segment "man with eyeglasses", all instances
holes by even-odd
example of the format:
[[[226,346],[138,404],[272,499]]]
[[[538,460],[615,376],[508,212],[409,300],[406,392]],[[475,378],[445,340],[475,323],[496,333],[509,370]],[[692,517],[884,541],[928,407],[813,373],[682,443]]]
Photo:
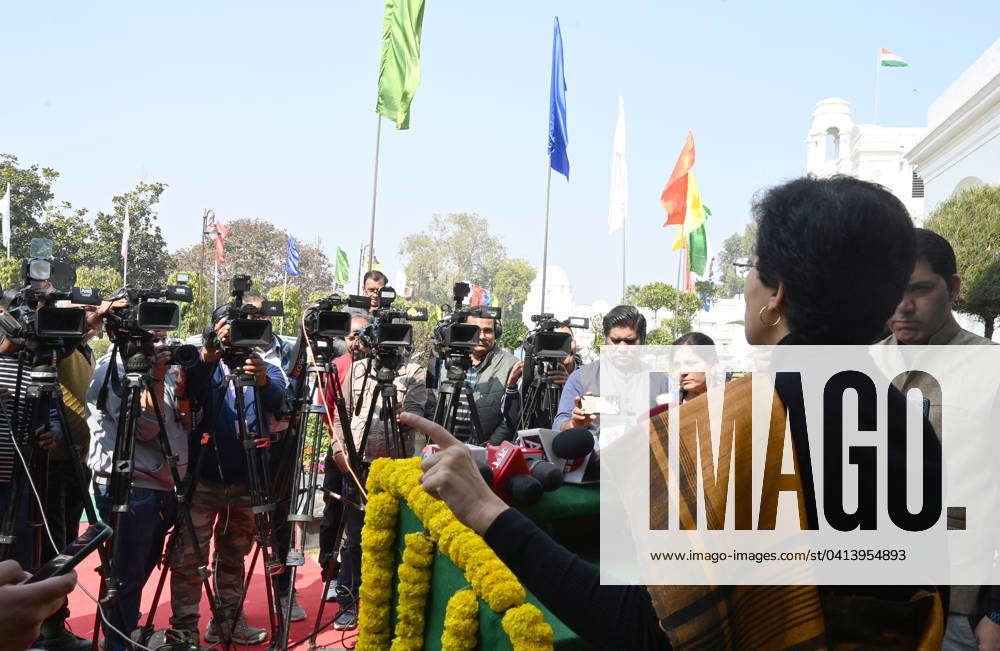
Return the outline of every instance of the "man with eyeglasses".
[[[560,399],[559,410],[553,423],[553,429],[564,430],[571,428],[588,428],[596,434],[600,432],[600,415],[584,409],[582,403],[584,395],[600,395],[600,360],[595,360],[574,371],[567,380]],[[610,310],[603,318],[603,331],[605,338],[605,346],[624,347],[644,344],[646,335],[646,320],[636,307],[628,305],[618,305]],[[650,378],[652,396],[666,395],[668,389],[665,375],[655,375]]]

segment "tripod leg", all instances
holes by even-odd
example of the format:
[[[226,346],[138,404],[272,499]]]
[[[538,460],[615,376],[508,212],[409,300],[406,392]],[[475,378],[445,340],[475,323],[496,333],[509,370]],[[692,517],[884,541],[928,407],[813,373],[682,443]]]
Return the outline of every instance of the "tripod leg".
[[[469,385],[465,384],[463,387],[470,411],[470,419],[472,424],[474,435],[481,444],[485,444],[487,440],[484,434],[483,430],[474,399],[473,390]]]

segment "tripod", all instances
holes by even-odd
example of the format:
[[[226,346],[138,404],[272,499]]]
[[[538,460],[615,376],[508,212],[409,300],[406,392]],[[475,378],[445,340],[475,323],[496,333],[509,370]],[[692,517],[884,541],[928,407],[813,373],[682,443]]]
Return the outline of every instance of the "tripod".
[[[558,362],[551,359],[532,360],[525,359],[525,368],[531,370],[525,373],[525,381],[529,372],[532,376],[529,381],[521,384],[525,387],[520,418],[519,429],[527,429],[538,423],[533,422],[539,411],[547,421],[546,427],[550,427],[558,413],[558,409],[562,388],[549,377],[548,371],[555,369]]]
[[[471,366],[471,359],[467,351],[457,351],[449,350],[445,358],[446,378],[440,383],[434,415],[434,422],[442,426],[450,432],[454,432],[456,419],[462,396],[466,399],[470,412],[470,418],[472,425],[472,435],[475,443],[482,443],[485,439],[475,402],[472,387],[468,384],[466,379],[468,370]]]
[[[133,480],[135,441],[138,418],[141,414],[141,398],[147,391],[157,423],[157,439],[161,453],[169,468],[177,501],[179,524],[187,535],[193,547],[198,569],[214,618],[219,616],[220,606],[212,589],[204,553],[198,543],[188,501],[182,487],[177,455],[173,452],[166,430],[163,414],[151,375],[152,335],[144,331],[140,334],[124,332],[117,336],[109,361],[99,402],[102,410],[109,383],[121,399],[116,424],[116,437],[111,476],[108,486],[108,501],[110,506],[112,526],[116,533],[110,541],[112,562],[102,587],[102,602],[116,602],[120,588],[119,571],[122,566],[122,545],[127,544],[120,532],[129,511]],[[161,575],[157,593],[142,633],[144,640],[149,638],[160,592],[166,575],[165,570]],[[121,385],[118,380],[118,353],[120,353],[125,374]],[[168,549],[172,549],[175,543],[172,535]],[[119,621],[125,623],[119,608]],[[228,636],[224,643],[228,649]],[[95,642],[97,629],[95,622]]]
[[[237,439],[241,442],[248,472],[251,507],[256,529],[255,546],[249,568],[246,572],[241,594],[231,621],[222,619],[212,613],[225,641],[231,639],[240,618],[248,589],[258,557],[263,552],[266,578],[265,582],[272,641],[283,627],[281,609],[276,606],[270,578],[284,570],[271,543],[271,528],[270,515],[275,506],[271,491],[271,478],[266,453],[271,441],[270,435],[265,429],[265,421],[259,393],[254,376],[246,372],[242,364],[253,352],[243,349],[230,349],[223,352],[226,373],[219,384],[211,415],[203,421],[201,444],[204,449],[211,442],[216,448],[216,460],[219,464],[219,477],[223,478],[218,452],[218,446],[213,433],[218,423],[229,389],[233,388]],[[207,453],[202,449],[184,499],[189,502],[193,496],[203,471]],[[253,432],[247,420],[247,404],[245,392],[252,389],[255,420],[258,432]],[[213,379],[220,366],[216,365],[209,376]],[[192,531],[192,540],[196,540]]]
[[[347,458],[352,468],[361,469],[361,462],[350,431],[350,418],[340,386],[339,373],[326,354],[333,346],[313,346],[304,331],[300,335],[295,350],[304,350],[309,361],[305,367],[293,363],[292,369],[304,369],[305,377],[297,384],[293,405],[293,418],[290,426],[297,434],[297,452],[293,463],[289,510],[296,509],[286,517],[291,525],[290,540],[285,562],[290,574],[282,621],[283,625],[281,637],[272,640],[272,648],[287,649],[293,596],[298,566],[305,564],[305,527],[312,519],[318,480],[319,453],[321,446],[324,418],[332,431],[333,425],[328,416],[331,407],[336,409],[344,437]],[[314,648],[325,604],[325,595],[333,576],[330,576],[322,592],[316,621],[310,636],[310,648]],[[308,470],[304,472],[302,462],[308,438],[313,453]],[[327,405],[324,379],[332,383],[334,405]],[[338,544],[343,535],[344,522],[342,517],[338,529]],[[339,569],[334,551],[332,575]],[[310,415],[322,416],[312,420],[310,433]]]

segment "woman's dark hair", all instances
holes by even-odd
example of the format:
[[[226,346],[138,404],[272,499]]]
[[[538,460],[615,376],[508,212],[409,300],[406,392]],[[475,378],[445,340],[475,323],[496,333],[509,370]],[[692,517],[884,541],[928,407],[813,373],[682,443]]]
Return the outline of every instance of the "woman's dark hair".
[[[695,331],[682,334],[671,344],[675,346],[684,345],[707,346],[714,346],[715,344],[714,340],[709,336],[703,333]]]
[[[645,318],[636,307],[629,305],[618,305],[611,309],[604,315],[602,323],[604,336],[607,337],[610,331],[613,327],[630,327],[634,328],[641,344],[645,342],[646,334],[646,322]]]
[[[947,240],[937,233],[918,227],[915,231],[916,237],[916,259],[926,261],[932,269],[934,273],[947,280],[957,273],[956,257],[953,248]]]
[[[790,329],[801,342],[817,344],[869,344],[878,337],[902,296],[915,264],[916,244],[913,224],[903,204],[887,190],[876,184],[844,175],[825,179],[803,177],[772,188],[754,201],[753,211],[759,227],[756,241],[757,269],[762,283],[770,288],[784,282],[785,291],[783,315]]]

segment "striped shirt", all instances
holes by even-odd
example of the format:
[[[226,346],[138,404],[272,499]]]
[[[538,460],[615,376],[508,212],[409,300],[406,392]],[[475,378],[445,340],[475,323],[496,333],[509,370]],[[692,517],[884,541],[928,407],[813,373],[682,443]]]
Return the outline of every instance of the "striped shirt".
[[[11,434],[11,418],[15,401],[14,396],[18,372],[18,357],[14,355],[0,354],[0,406],[0,472],[0,483],[9,483],[16,463],[20,463],[16,456],[13,440]],[[26,407],[26,395],[29,382],[30,365],[26,364],[19,394],[18,406],[21,414],[27,414]],[[53,431],[59,432],[57,423],[58,417],[57,409],[53,408],[50,412],[50,417],[53,422]]]
[[[454,434],[459,440],[475,443],[480,443],[473,429],[471,418],[471,409],[468,398],[468,393],[463,390],[462,394],[458,396],[458,404],[454,426]],[[478,366],[473,366],[467,372],[465,386],[474,391],[478,378]]]

